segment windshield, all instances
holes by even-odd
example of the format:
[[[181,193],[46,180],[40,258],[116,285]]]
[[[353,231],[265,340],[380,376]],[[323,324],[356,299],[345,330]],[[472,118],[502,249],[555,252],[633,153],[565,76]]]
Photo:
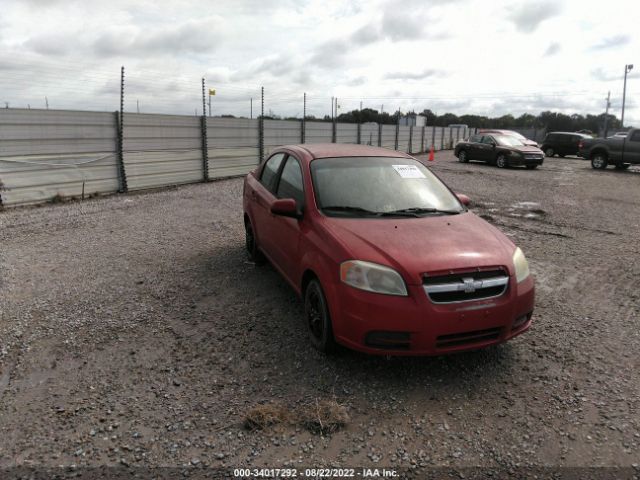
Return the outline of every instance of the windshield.
[[[380,216],[419,216],[439,214],[455,214],[464,210],[459,201],[438,178],[419,162],[405,158],[365,157],[347,157],[345,158],[329,158],[314,160],[310,164],[316,200],[319,209],[329,216],[348,216],[353,217]]]
[[[509,130],[508,135],[518,138],[520,140],[526,140],[526,137],[525,137],[519,133],[514,131],[510,131]]]
[[[498,143],[499,145],[508,146],[522,146],[523,144],[520,140],[512,136],[504,135],[496,135],[494,137]]]

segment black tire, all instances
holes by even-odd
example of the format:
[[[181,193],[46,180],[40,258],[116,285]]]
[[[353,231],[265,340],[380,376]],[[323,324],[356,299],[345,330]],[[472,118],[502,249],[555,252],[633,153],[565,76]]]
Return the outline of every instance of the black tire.
[[[312,279],[306,287],[304,294],[304,301],[305,323],[309,339],[314,348],[321,352],[328,353],[334,351],[336,347],[328,306],[320,282],[316,279]]]
[[[616,164],[615,168],[618,170],[625,170],[629,168],[631,164]]]
[[[551,147],[546,147],[544,150],[545,156],[550,157],[554,157],[555,153],[555,150]]]
[[[466,163],[470,160],[469,159],[465,150],[460,150],[458,153],[458,159],[460,163]]]
[[[248,257],[249,260],[257,265],[264,264],[265,258],[261,251],[259,250],[258,245],[252,225],[249,219],[245,219],[245,245]]]
[[[526,169],[531,170],[533,170],[537,168],[539,166],[537,165],[526,165]]]
[[[501,153],[499,154],[498,154],[495,160],[495,165],[499,168],[506,168],[509,166],[507,158],[505,154]]]
[[[605,153],[597,152],[591,156],[591,165],[593,169],[606,169],[608,165],[608,158]]]

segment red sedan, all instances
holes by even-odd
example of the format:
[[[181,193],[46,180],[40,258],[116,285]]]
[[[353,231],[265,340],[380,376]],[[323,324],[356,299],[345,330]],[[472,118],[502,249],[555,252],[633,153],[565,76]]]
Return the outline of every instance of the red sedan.
[[[499,230],[467,210],[468,198],[454,193],[425,166],[407,154],[380,148],[355,145],[305,145],[280,147],[244,180],[243,200],[246,246],[250,259],[258,263],[266,257],[304,300],[305,321],[311,343],[320,351],[329,351],[338,343],[353,349],[374,354],[397,355],[433,355],[480,348],[506,341],[529,329],[534,305],[534,284],[524,254]]]

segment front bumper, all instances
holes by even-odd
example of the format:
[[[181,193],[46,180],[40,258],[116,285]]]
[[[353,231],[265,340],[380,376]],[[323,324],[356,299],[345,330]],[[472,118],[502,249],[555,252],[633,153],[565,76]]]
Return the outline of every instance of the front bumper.
[[[408,285],[409,297],[402,297],[376,294],[355,289],[345,285],[335,285],[336,301],[331,309],[335,337],[338,342],[352,349],[371,354],[386,355],[438,355],[478,349],[504,342],[526,331],[530,327],[535,295],[533,278],[529,277],[518,285],[511,277],[506,292],[499,297],[455,303],[437,304],[431,302],[421,285]]]
[[[510,166],[519,166],[538,165],[542,165],[544,161],[544,156],[535,158],[527,158],[523,156],[515,156],[513,155],[508,157],[508,162]]]

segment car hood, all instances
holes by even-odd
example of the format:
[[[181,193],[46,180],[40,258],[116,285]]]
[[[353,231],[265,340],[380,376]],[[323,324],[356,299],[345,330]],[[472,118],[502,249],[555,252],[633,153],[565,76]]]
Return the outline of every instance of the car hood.
[[[536,146],[522,145],[524,146],[502,146],[502,148],[509,150],[516,151],[522,153],[528,153],[543,154],[542,150]]]
[[[537,142],[536,142],[532,140],[526,139],[527,140],[522,140],[522,144],[523,143],[527,146],[531,146],[537,148],[539,148]]]
[[[369,261],[390,266],[402,273],[406,281],[411,284],[421,284],[424,273],[431,273],[479,267],[504,266],[511,272],[512,268],[512,257],[515,246],[504,234],[471,212],[464,212],[456,215],[427,216],[419,218],[386,218],[382,219],[325,217],[325,225],[331,231],[332,235],[344,248],[348,256],[339,260],[355,259]]]

